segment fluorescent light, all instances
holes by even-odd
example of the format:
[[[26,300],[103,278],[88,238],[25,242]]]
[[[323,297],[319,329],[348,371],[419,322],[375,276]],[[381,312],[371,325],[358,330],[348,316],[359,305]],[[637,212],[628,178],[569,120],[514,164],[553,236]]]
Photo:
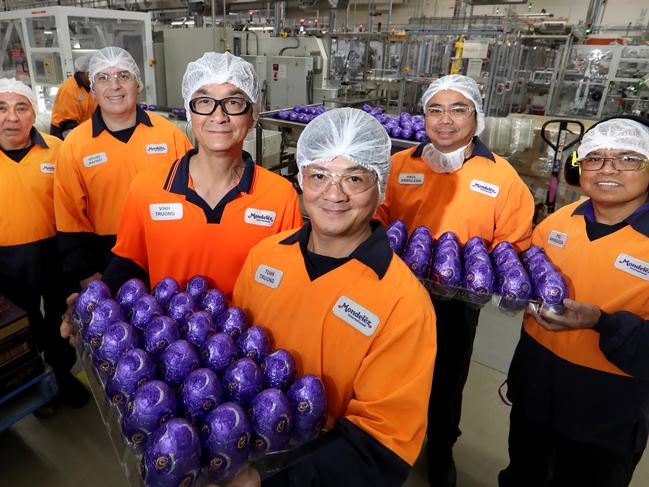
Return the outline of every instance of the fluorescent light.
[[[53,33],[53,31],[49,30],[44,30],[43,34],[44,33],[46,35],[52,35]]]

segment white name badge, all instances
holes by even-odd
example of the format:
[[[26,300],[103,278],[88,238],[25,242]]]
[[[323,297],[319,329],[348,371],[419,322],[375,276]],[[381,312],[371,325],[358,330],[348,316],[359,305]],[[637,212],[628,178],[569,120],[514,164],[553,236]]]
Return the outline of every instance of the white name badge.
[[[247,208],[245,214],[244,219],[246,223],[256,225],[269,227],[273,225],[277,214],[273,211],[267,210],[261,210],[253,208]]]
[[[424,183],[424,173],[399,173],[398,184],[409,185],[420,185]]]
[[[476,179],[473,179],[470,184],[470,190],[476,192],[480,193],[493,198],[496,198],[499,193],[499,186]]]
[[[108,160],[106,152],[102,152],[96,154],[90,155],[83,158],[83,163],[85,167],[92,167],[101,164],[106,163]]]
[[[254,277],[255,281],[268,287],[275,289],[279,286],[283,276],[283,271],[276,269],[270,267],[262,264],[257,269]]]
[[[168,148],[167,144],[161,143],[159,144],[147,144],[146,147],[146,154],[165,154],[168,152]]]
[[[42,173],[49,174],[53,174],[55,171],[55,165],[50,163],[43,163],[41,164],[40,165],[40,170]]]
[[[623,253],[620,253],[616,258],[614,266],[618,269],[645,280],[649,281],[649,262],[645,262],[643,261]]]
[[[181,203],[163,203],[161,204],[151,204],[149,205],[151,220],[179,220],[183,218],[183,207]]]
[[[362,306],[345,296],[341,296],[335,304],[333,308],[333,314],[352,326],[366,336],[370,336],[377,330],[380,320],[377,316]]]
[[[554,230],[548,235],[548,243],[561,248],[565,247],[567,243],[568,235],[565,233]]]

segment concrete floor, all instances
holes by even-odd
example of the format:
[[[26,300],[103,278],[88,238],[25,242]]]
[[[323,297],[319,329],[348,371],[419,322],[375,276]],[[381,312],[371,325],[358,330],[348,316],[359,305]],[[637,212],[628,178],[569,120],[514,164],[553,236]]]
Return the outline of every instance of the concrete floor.
[[[61,408],[54,417],[40,420],[30,415],[0,435],[0,486],[87,487],[113,487],[126,485],[115,455],[102,424],[96,405],[92,402],[79,410]],[[497,391],[502,381],[519,333],[520,317],[508,317],[487,306],[483,311],[474,352],[474,358],[465,392],[461,429],[463,434],[455,448],[459,487],[492,487],[497,485],[497,472],[507,464],[507,437],[509,408],[500,401]],[[643,487],[649,486],[649,455],[645,455],[638,466],[631,487]],[[426,462],[419,460],[405,486],[410,487],[426,487]]]

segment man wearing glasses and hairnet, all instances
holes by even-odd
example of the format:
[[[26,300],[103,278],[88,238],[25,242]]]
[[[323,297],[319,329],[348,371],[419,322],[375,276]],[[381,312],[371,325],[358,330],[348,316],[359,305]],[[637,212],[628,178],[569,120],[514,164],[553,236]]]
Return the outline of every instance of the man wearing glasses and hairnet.
[[[520,251],[529,246],[534,205],[532,196],[524,183],[507,161],[491,152],[478,137],[484,129],[485,123],[480,91],[474,80],[463,75],[449,75],[434,81],[423,95],[426,132],[431,141],[400,152],[391,157],[393,168],[388,182],[385,201],[377,210],[377,217],[386,225],[398,219],[403,220],[411,233],[417,226],[427,226],[435,239],[447,231],[455,232],[463,245],[470,238],[480,236],[491,249],[501,241],[509,241]],[[456,485],[456,473],[452,449],[460,433],[459,428],[463,388],[467,379],[479,312],[457,300],[444,301],[433,299],[437,320],[437,334],[438,350],[429,408],[427,442],[429,481],[434,487],[451,487]]]
[[[646,446],[649,424],[649,120],[630,117],[615,117],[598,123],[586,132],[577,151],[578,182],[589,199],[564,206],[535,227],[532,243],[542,247],[550,260],[566,278],[570,298],[563,301],[564,310],[540,311],[526,317],[508,375],[508,397],[512,403],[509,439],[510,464],[499,476],[500,487],[574,486],[625,487],[630,483],[635,468]]]
[[[328,111],[314,119],[305,129],[298,140],[296,156],[305,209],[311,221],[297,231],[293,230],[266,239],[251,249],[234,289],[233,304],[243,308],[251,322],[269,329],[277,348],[288,349],[296,358],[300,374],[315,374],[323,379],[327,396],[326,433],[309,445],[304,459],[265,481],[263,485],[292,486],[399,486],[403,484],[422,447],[425,432],[426,412],[435,354],[435,316],[427,293],[403,262],[391,251],[385,230],[372,217],[383,198],[390,167],[390,141],[383,127],[372,117],[361,110],[342,108]],[[260,483],[255,471],[247,471],[236,485],[256,486]]]

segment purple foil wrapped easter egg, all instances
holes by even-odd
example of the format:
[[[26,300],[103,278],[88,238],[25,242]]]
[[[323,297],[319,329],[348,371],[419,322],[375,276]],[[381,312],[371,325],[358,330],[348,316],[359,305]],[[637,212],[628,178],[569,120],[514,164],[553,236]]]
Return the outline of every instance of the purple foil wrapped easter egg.
[[[122,321],[118,321],[110,325],[104,333],[101,339],[101,343],[96,350],[94,360],[98,373],[105,383],[113,373],[116,365],[123,353],[133,348],[139,348],[139,338],[135,329],[132,325]]]
[[[159,367],[162,377],[169,385],[174,386],[180,385],[191,372],[199,367],[199,356],[194,346],[186,340],[177,340],[169,345],[159,358]]]
[[[503,269],[509,267],[509,263],[514,262],[520,262],[516,253],[513,249],[506,249],[497,254],[492,253],[492,258],[494,265],[497,269]]]
[[[292,355],[286,349],[277,349],[268,355],[264,360],[261,365],[264,387],[269,388],[277,388],[286,391],[295,379],[297,369],[295,361]]]
[[[72,314],[73,324],[82,329],[90,320],[92,311],[98,302],[102,299],[112,298],[112,295],[107,285],[102,280],[94,280],[87,284],[81,291],[75,302]]]
[[[242,309],[235,307],[230,307],[222,313],[219,316],[215,324],[217,331],[226,333],[236,340],[248,326],[245,314]]]
[[[408,140],[412,139],[414,135],[414,131],[409,127],[403,127],[401,133],[401,138],[407,140]]]
[[[173,296],[168,307],[168,316],[172,318],[180,324],[184,324],[187,317],[195,311],[195,307],[192,295],[187,292],[180,292]]]
[[[419,130],[415,132],[415,140],[419,142],[424,142],[428,140],[428,138],[427,134],[425,130]]]
[[[95,350],[100,345],[102,336],[110,325],[118,321],[123,321],[123,316],[121,308],[117,302],[110,298],[101,298],[94,306],[90,315],[90,319],[83,328],[81,332],[83,340],[87,343]]]
[[[372,106],[366,103],[362,105],[361,109],[367,113],[370,113],[372,109]]]
[[[144,331],[143,335],[144,349],[157,358],[165,351],[170,344],[181,338],[177,323],[172,318],[165,316],[160,316],[153,319]]]
[[[292,427],[292,413],[290,404],[284,392],[276,388],[271,388],[263,391],[256,396],[251,403],[250,414],[253,428],[252,447],[255,452],[267,453],[283,449],[288,443],[291,437]]]
[[[402,129],[398,126],[397,126],[390,128],[390,133],[391,137],[396,138],[400,138],[401,136]]]
[[[145,351],[139,348],[135,348],[125,352],[120,358],[116,364],[114,373],[107,383],[106,390],[110,401],[115,405],[124,413],[126,410],[126,404],[133,396],[138,387],[151,380],[157,379],[157,370],[155,360]]]
[[[297,121],[298,117],[299,117],[299,113],[295,112],[296,111],[291,111],[289,114],[289,120],[292,121]]]
[[[521,264],[519,263],[509,267],[498,274],[497,293],[502,296],[500,306],[512,310],[519,310],[524,309],[532,294],[532,282],[530,277]]]
[[[199,476],[201,464],[200,440],[197,429],[183,418],[171,418],[169,421],[159,427],[152,436],[141,460],[141,472],[145,487],[169,487],[173,486],[186,487],[191,487]]]
[[[306,375],[296,380],[290,388],[287,394],[293,415],[293,438],[299,442],[307,441],[316,438],[326,423],[327,401],[324,385],[320,379],[313,375]]]
[[[185,291],[192,296],[195,306],[198,307],[200,303],[205,292],[210,288],[209,283],[206,277],[198,275],[191,277],[187,282]]]
[[[162,311],[156,299],[150,295],[145,295],[138,299],[134,304],[131,310],[131,319],[130,321],[133,326],[142,332],[148,326],[153,319],[160,315]]]
[[[235,362],[238,356],[238,351],[235,343],[230,335],[221,332],[210,335],[200,348],[200,353],[201,363],[203,367],[207,367],[222,375],[227,368]]]
[[[546,274],[550,273],[557,272],[556,268],[552,263],[546,260],[535,263],[536,264],[532,266],[530,266],[529,273],[531,275],[533,283],[536,283],[542,279]]]
[[[466,265],[462,283],[462,287],[474,294],[483,295],[490,295],[494,292],[495,278],[494,271],[489,260],[475,263],[474,265]]]
[[[165,382],[158,380],[151,380],[138,387],[132,398],[127,404],[126,414],[122,418],[122,431],[126,439],[135,446],[139,448],[145,445],[149,436],[160,426],[176,415],[177,405],[173,391]]]
[[[453,252],[447,252],[436,250],[430,273],[431,279],[438,284],[446,286],[454,287],[460,284],[462,276],[461,262],[459,257]]]
[[[196,311],[187,318],[185,326],[180,329],[184,339],[185,339],[195,346],[200,348],[210,335],[214,333],[215,329],[210,314],[206,311]]]
[[[227,369],[223,375],[222,385],[224,386],[228,400],[233,401],[244,406],[249,404],[252,400],[262,389],[263,377],[259,366],[250,358],[245,357],[239,359]]]
[[[195,423],[200,423],[208,413],[221,403],[223,396],[223,389],[220,381],[215,372],[207,368],[198,368],[189,374],[183,382],[180,394],[181,403],[184,414],[191,421]]]
[[[133,278],[126,281],[119,289],[115,298],[122,308],[127,318],[130,318],[131,309],[136,301],[143,296],[147,295],[148,291],[144,282],[136,278]]]
[[[222,292],[215,288],[207,290],[203,297],[199,307],[204,310],[210,313],[212,320],[215,321],[219,315],[227,309],[227,302],[225,297]]]
[[[247,357],[253,359],[259,366],[271,350],[271,341],[267,331],[260,327],[254,326],[243,331],[243,332],[237,341],[237,344],[241,357]]]
[[[430,270],[430,253],[425,251],[413,251],[409,252],[407,248],[402,257],[403,261],[418,279],[425,279],[428,277]]]
[[[451,231],[448,231],[443,233],[437,238],[438,243],[441,243],[447,241],[452,241],[459,245],[459,239],[455,233]]]
[[[487,249],[484,241],[481,237],[477,236],[469,239],[464,246],[464,252],[469,253],[478,248],[482,249],[486,252]]]
[[[290,111],[284,110],[280,111],[279,111],[277,115],[279,119],[286,120],[289,118]]]
[[[537,281],[535,281],[535,297],[541,299],[545,304],[554,305],[562,305],[564,299],[569,297],[567,285],[562,275],[557,271],[551,271],[553,272],[548,272]]]
[[[492,253],[492,257],[495,258],[503,252],[511,252],[511,251],[515,252],[515,249],[511,243],[506,241],[504,241],[499,243],[493,248]]]
[[[174,295],[180,292],[180,286],[174,278],[170,277],[165,277],[157,283],[152,292],[152,294],[158,302],[162,308],[162,309],[166,310],[170,301]]]
[[[405,248],[408,239],[407,228],[405,224],[402,220],[396,220],[390,224],[386,231],[390,246],[392,248],[393,252],[400,256],[401,256]]]
[[[545,256],[545,251],[540,247],[535,245],[530,247],[524,251],[520,254],[521,261],[525,264],[533,257],[540,254]]]
[[[251,442],[252,426],[246,412],[237,404],[229,402],[220,405],[207,415],[200,431],[203,461],[208,467],[207,473],[210,480],[217,481],[234,475],[247,461],[251,448]]]
[[[298,114],[303,113],[304,113],[304,106],[300,105],[295,105],[293,109],[294,112]]]

